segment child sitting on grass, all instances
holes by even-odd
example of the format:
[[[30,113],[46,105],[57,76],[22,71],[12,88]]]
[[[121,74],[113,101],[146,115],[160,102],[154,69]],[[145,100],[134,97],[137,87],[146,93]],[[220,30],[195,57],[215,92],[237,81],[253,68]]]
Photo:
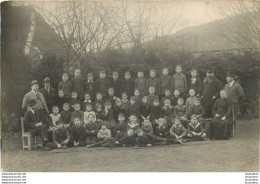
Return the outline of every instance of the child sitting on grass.
[[[156,127],[155,134],[157,136],[166,138],[167,136],[168,138],[169,130],[166,124],[166,119],[162,118],[159,118],[158,121],[158,126]]]
[[[153,135],[153,128],[151,123],[149,119],[149,116],[148,118],[144,118],[143,121],[141,129],[143,130],[144,134],[149,135]]]
[[[53,142],[49,142],[46,144],[46,148],[51,149],[56,149],[54,148],[62,149],[66,149],[70,139],[70,135],[67,129],[63,126],[63,122],[59,121],[57,123],[57,128],[54,130],[53,135]]]
[[[204,129],[202,125],[198,122],[197,117],[196,115],[192,115],[191,117],[191,121],[188,125],[187,132],[188,133],[187,136],[189,139],[190,140],[198,141],[205,140],[206,140],[206,134]]]
[[[170,137],[171,137],[177,140],[181,140],[185,137],[186,133],[186,130],[181,123],[180,119],[179,118],[175,118],[174,124],[171,127],[169,133],[170,133]]]
[[[124,133],[125,131],[126,133],[126,129],[127,125],[125,121],[125,115],[121,113],[118,115],[118,122],[115,127],[115,131],[114,129],[115,133],[114,134],[116,138],[122,137]]]
[[[86,146],[85,145],[85,131],[84,127],[80,121],[81,120],[77,117],[75,117],[74,120],[73,127],[72,125],[71,132],[71,141],[74,147]]]
[[[92,144],[96,142],[97,140],[97,132],[98,130],[97,125],[95,121],[95,116],[93,114],[89,114],[87,123],[84,124],[86,137],[85,141],[86,145]]]

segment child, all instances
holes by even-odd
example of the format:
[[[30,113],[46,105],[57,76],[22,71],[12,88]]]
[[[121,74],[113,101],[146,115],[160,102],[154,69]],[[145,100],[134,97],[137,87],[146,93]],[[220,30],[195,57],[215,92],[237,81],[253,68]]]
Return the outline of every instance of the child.
[[[141,96],[144,96],[146,93],[146,79],[144,77],[144,72],[142,71],[138,71],[137,75],[138,77],[138,79],[135,79],[135,89],[138,89],[140,93]]]
[[[109,83],[107,79],[106,80],[106,75],[105,71],[101,70],[103,71],[100,71],[99,75],[100,77],[96,82],[96,91],[102,94],[102,98],[103,97],[107,96],[108,89],[109,85],[108,87]]]
[[[110,101],[113,105],[116,98],[116,96],[114,94],[114,89],[113,88],[109,88],[108,91],[108,96],[105,97],[105,101]]]
[[[128,98],[127,94],[128,93],[124,92],[122,94],[122,100],[121,101],[122,107],[126,113],[128,110],[128,106],[129,108],[130,103],[127,98]]]
[[[199,99],[196,99],[194,102],[194,104],[190,109],[188,116],[189,117],[191,117],[192,114],[196,115],[196,117],[200,123],[203,123],[203,116],[205,113],[205,111],[203,107],[202,107]]]
[[[144,134],[149,135],[153,135],[153,128],[151,123],[149,119],[150,118],[145,118],[142,124],[141,130],[142,129],[144,133]]]
[[[70,108],[68,103],[64,103],[63,106],[63,110],[64,111],[60,112],[60,120],[64,123],[64,127],[68,129],[71,125],[72,124],[71,120],[71,116],[72,112],[69,110]]]
[[[187,112],[189,112],[191,108],[194,104],[194,103],[197,98],[196,96],[195,98],[195,94],[196,94],[194,89],[189,89],[189,96],[191,97],[187,98],[186,103],[186,108]]]
[[[130,130],[126,130],[128,131],[124,133],[123,136],[117,138],[115,142],[116,145],[119,146],[127,147],[134,146],[136,142],[135,141],[134,131],[132,129],[128,129]]]
[[[59,113],[59,107],[57,106],[53,106],[52,109],[52,113],[49,115],[51,119],[51,123],[49,127],[51,131],[52,130],[55,130],[57,126],[57,124],[56,124],[60,118],[61,116]]]
[[[78,95],[76,91],[75,91],[71,93],[71,97],[72,97],[69,101],[69,103],[72,111],[73,109],[74,111],[74,106],[76,103],[80,103],[80,100],[78,100]]]
[[[115,130],[114,134],[116,138],[117,139],[121,138],[126,131],[126,127],[127,125],[125,121],[125,115],[121,113],[118,115],[118,122],[115,127],[114,132]]]
[[[67,129],[63,126],[63,122],[59,121],[57,123],[57,129],[54,130],[53,135],[53,142],[49,142],[46,144],[46,148],[47,146],[50,150],[51,148],[54,149],[56,148],[61,149],[66,149],[70,139],[70,135]]]
[[[96,109],[96,113],[95,111],[96,115],[96,121],[98,129],[102,128],[101,127],[101,124],[100,124],[104,119],[103,114],[103,110],[101,105],[97,103],[95,107]]]
[[[184,104],[184,100],[183,98],[179,98],[178,100],[178,104],[175,106],[174,111],[175,118],[179,118],[181,121],[182,124],[186,129],[188,124],[187,119],[187,112]]]
[[[166,89],[169,90],[170,94],[172,90],[172,78],[173,77],[169,76],[169,71],[167,67],[164,67],[162,73],[164,74],[160,77],[159,81],[159,85],[160,97],[163,97],[165,93]]]
[[[115,104],[113,108],[114,118],[116,121],[117,124],[118,122],[118,117],[120,113],[125,114],[125,110],[123,108],[121,103],[121,99],[119,98],[118,97],[115,101]]]
[[[64,97],[64,92],[61,88],[59,91],[58,89],[58,97],[56,101],[56,105],[61,109],[62,109],[64,103],[67,103],[69,100]]]
[[[101,105],[103,109],[104,105],[104,101],[102,100],[103,98],[103,96],[101,92],[97,92],[96,95],[96,99],[93,104],[93,106],[96,106],[97,103]]]
[[[112,80],[109,81],[109,88],[113,88],[114,90],[114,94],[117,98],[120,97],[120,93],[121,81],[119,78],[119,75],[117,71],[114,71],[112,75]]]
[[[167,122],[167,126],[170,127],[172,125],[172,121],[174,114],[174,108],[171,104],[171,101],[169,99],[165,99],[164,104],[163,108],[162,106],[161,114],[162,114],[161,116],[165,118]]]
[[[135,133],[135,132],[139,127],[139,123],[137,121],[137,117],[134,115],[130,115],[129,119],[130,121],[127,125],[127,130],[132,129],[134,133]]]
[[[171,94],[171,90],[167,88],[166,90],[165,88],[164,97],[161,98],[160,106],[162,107],[164,103],[164,101],[166,98],[171,100],[171,105],[172,103],[172,102],[174,99],[174,98]]]
[[[81,120],[77,117],[75,117],[74,120],[73,127],[72,125],[71,132],[71,142],[72,142],[74,147],[86,146],[85,145],[85,131],[84,127],[80,121]]]
[[[153,106],[153,102],[155,99],[159,99],[159,96],[155,95],[155,87],[154,86],[150,86],[149,89],[149,95],[147,96],[148,104],[151,106]]]
[[[202,87],[202,83],[200,78],[197,75],[197,69],[193,68],[191,71],[191,78],[188,79],[188,89],[189,89],[193,88],[196,92],[196,96],[199,97],[200,97]]]
[[[136,102],[135,98],[133,95],[130,99],[130,104],[128,108],[127,107],[127,111],[126,113],[128,117],[131,115],[135,115],[138,119],[140,115],[140,109],[137,103]]]
[[[155,95],[159,94],[159,81],[156,77],[156,71],[153,69],[151,69],[150,72],[150,77],[151,78],[147,79],[146,84],[146,91],[148,95],[150,92],[150,87],[154,87],[154,94],[157,94]]]
[[[164,145],[174,143],[179,143],[183,144],[182,143],[179,139],[178,141],[171,139],[159,137],[154,135],[150,135],[144,134],[143,130],[142,129],[138,129],[136,132],[137,136],[136,141],[137,145],[141,147],[149,147],[153,145]]]
[[[179,140],[183,139],[186,134],[186,130],[181,123],[180,119],[179,118],[175,118],[174,124],[171,127],[169,132],[171,137],[173,137],[175,139]]]
[[[87,145],[87,148],[95,147],[100,146],[105,147],[106,145],[111,143],[111,132],[106,126],[106,122],[102,122],[101,124],[101,128],[98,132],[97,137],[97,141],[96,143]]]
[[[103,113],[103,120],[106,121],[107,125],[106,123],[107,128],[111,130],[112,135],[114,134],[114,130],[116,123],[114,117],[112,106],[112,103],[110,102],[105,102],[105,107]]]
[[[174,91],[174,95],[172,101],[172,103],[171,104],[175,107],[177,104],[177,102],[180,97],[180,90],[176,89]]]
[[[95,115],[91,114],[88,115],[87,123],[84,124],[86,136],[85,143],[86,145],[93,144],[97,141],[97,133],[98,129],[97,125],[95,121]]]
[[[212,113],[214,117],[213,118],[211,126],[211,133],[210,138],[219,139],[227,139],[231,134],[231,122],[230,118],[232,113],[231,107],[228,103],[227,96],[227,94],[225,90],[221,90],[220,93],[220,97],[222,98],[217,99],[213,106]]]
[[[92,102],[91,97],[89,93],[85,93],[84,96],[84,101],[82,103],[82,110],[84,111],[86,109],[86,105],[89,104],[93,105],[92,104]]]
[[[203,127],[198,121],[196,115],[192,115],[191,118],[191,123],[188,124],[187,134],[188,132],[187,137],[191,140],[197,141],[204,140],[206,139],[206,135],[205,131]]]
[[[84,113],[84,123],[87,124],[88,122],[88,118],[90,114],[94,116],[94,121],[96,121],[96,113],[92,110],[92,106],[89,102],[87,105],[86,103],[86,110],[85,108],[86,111]]]
[[[155,134],[157,136],[166,138],[167,137],[168,137],[169,128],[168,130],[166,123],[166,119],[162,118],[159,118],[158,121],[158,126],[156,127]]]
[[[111,131],[107,128],[106,123],[107,122],[102,122],[101,124],[101,128],[98,132],[97,137],[98,141],[102,141],[106,140],[111,139]]]
[[[134,95],[137,105],[138,103],[139,108],[142,103],[142,97],[140,95],[140,91],[137,89],[134,90]]]
[[[145,96],[143,96],[142,99],[142,105],[140,107],[140,113],[141,117],[142,117],[146,118],[150,116],[151,112],[151,107],[148,103],[147,97]]]
[[[183,96],[187,96],[185,94],[187,90],[187,80],[186,76],[182,73],[182,67],[181,65],[177,65],[176,68],[176,74],[173,75],[172,80],[172,86],[173,90],[177,89],[180,90],[181,94],[183,94]]]
[[[72,84],[69,80],[68,82],[69,77],[68,73],[63,73],[62,77],[62,81],[60,82],[58,86],[58,90],[63,90],[64,94],[64,98],[68,100],[69,100],[70,96],[71,97]]]
[[[154,103],[151,109],[151,119],[152,125],[154,129],[155,131],[155,129],[158,124],[158,120],[161,116],[161,109],[159,105],[159,99],[155,99],[154,102]]]
[[[88,95],[89,93],[90,99],[88,100],[94,101],[95,93],[96,85],[94,81],[93,80],[93,74],[91,73],[90,72],[87,76],[87,80],[84,85],[85,86],[85,90]],[[86,98],[85,99],[86,101]]]
[[[80,110],[80,103],[76,103],[74,106],[74,110],[71,115],[71,121],[72,123],[75,117],[79,117],[81,122],[84,122],[84,112]]]
[[[84,90],[84,82],[81,76],[81,72],[80,69],[75,69],[74,76],[71,80],[72,86],[72,90],[76,92],[77,92],[79,100],[81,101],[83,100]]]
[[[128,71],[125,72],[125,77],[122,81],[122,92],[128,92],[126,93],[130,96],[133,96],[134,92],[134,82],[132,78],[131,77],[131,73]]]

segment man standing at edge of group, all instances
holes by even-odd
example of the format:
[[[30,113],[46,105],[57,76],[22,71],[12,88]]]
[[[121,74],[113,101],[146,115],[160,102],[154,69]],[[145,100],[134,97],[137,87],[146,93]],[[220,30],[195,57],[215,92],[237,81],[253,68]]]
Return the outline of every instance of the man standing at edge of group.
[[[202,107],[203,106],[205,110],[205,117],[207,118],[211,118],[212,116],[212,109],[215,102],[218,99],[220,90],[221,90],[221,85],[220,81],[216,78],[214,74],[214,70],[211,68],[210,67],[207,71],[207,75],[203,82],[201,98]]]
[[[32,99],[36,100],[36,105],[38,109],[42,109],[45,110],[46,113],[49,113],[49,111],[44,97],[42,93],[38,91],[39,89],[39,84],[37,80],[33,80],[31,83],[31,89],[33,89],[29,92],[25,94],[22,105],[22,109],[23,109],[25,113],[28,109],[28,105],[29,103]]]
[[[235,120],[235,118],[238,112],[240,112],[239,101],[240,98],[244,96],[244,93],[242,88],[241,85],[234,81],[235,76],[234,72],[230,71],[226,73],[228,74],[227,75],[226,79],[228,83],[224,86],[224,90],[226,91],[229,104],[232,105],[232,116],[234,122]]]

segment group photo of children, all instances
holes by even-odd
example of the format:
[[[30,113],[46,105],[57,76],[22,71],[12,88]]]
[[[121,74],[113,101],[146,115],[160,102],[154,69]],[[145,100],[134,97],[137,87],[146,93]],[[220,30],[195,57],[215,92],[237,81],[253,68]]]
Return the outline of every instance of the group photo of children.
[[[226,77],[227,84],[221,84],[214,74],[214,68],[208,68],[204,80],[199,77],[197,68],[193,68],[184,74],[181,64],[175,67],[174,75],[170,76],[169,67],[164,67],[160,70],[150,69],[147,78],[142,70],[136,72],[136,77],[130,71],[126,71],[122,77],[116,70],[109,74],[102,69],[97,77],[92,73],[87,73],[86,78],[82,77],[81,69],[75,69],[73,77],[67,73],[63,73],[61,81],[58,86],[52,86],[52,79],[47,76],[43,81],[32,80],[31,85],[31,91],[25,94],[22,105],[24,113],[24,126],[26,132],[30,132],[34,136],[40,136],[44,149],[48,150],[57,149],[65,149],[69,147],[107,147],[111,148],[120,147],[145,147],[175,144],[184,144],[191,141],[202,141],[216,139],[226,140],[232,138],[235,130],[236,115],[239,110],[239,99],[244,96],[243,88],[235,80],[235,71],[228,71]]]

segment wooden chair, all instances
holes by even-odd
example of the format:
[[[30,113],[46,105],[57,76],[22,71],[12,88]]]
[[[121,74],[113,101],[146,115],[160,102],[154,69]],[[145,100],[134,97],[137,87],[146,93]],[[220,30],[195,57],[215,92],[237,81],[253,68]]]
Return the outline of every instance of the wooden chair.
[[[25,132],[24,129],[24,117],[21,117],[21,121],[22,137],[22,142],[23,150],[28,149],[30,151],[31,151],[32,145],[31,139],[32,137],[30,132]],[[34,137],[35,148],[40,147],[42,148],[43,146],[42,142],[41,137],[37,135],[37,136]]]

